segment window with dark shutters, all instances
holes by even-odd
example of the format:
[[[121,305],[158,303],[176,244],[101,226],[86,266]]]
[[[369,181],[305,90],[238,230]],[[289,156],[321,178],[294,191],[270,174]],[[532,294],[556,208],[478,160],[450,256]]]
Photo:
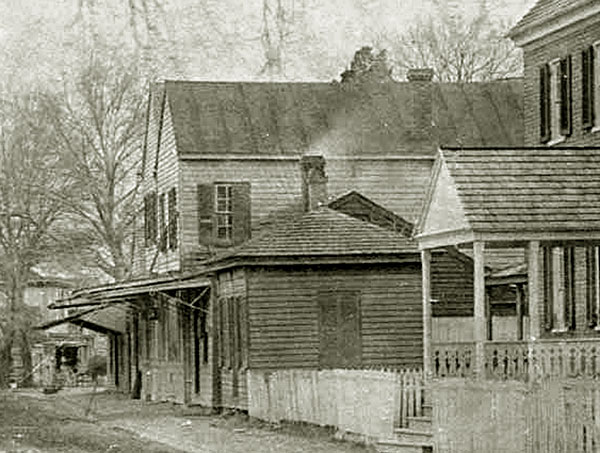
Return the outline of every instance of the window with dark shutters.
[[[582,126],[587,129],[592,128],[594,124],[594,116],[595,118],[594,106],[594,49],[591,45],[590,47],[582,51],[581,58],[581,62],[582,98]]]
[[[250,184],[245,182],[220,182],[213,184],[199,184],[197,189],[198,205],[198,221],[199,243],[204,244],[232,245],[241,243],[250,238],[251,232],[251,211]]]
[[[176,193],[176,188],[169,189],[168,198],[168,225],[169,249],[174,250],[177,248],[177,244],[178,240],[177,235],[177,223],[178,217]]]
[[[550,68],[547,64],[540,67],[539,72],[539,89],[540,125],[540,139],[542,142],[546,142],[550,140],[551,132],[551,123],[550,125],[551,117],[550,92]]]
[[[598,317],[600,310],[600,251],[598,247],[588,247],[586,250],[586,318],[589,327],[594,328],[598,326],[600,321]]]
[[[168,241],[166,220],[165,213],[165,195],[164,193],[159,196],[159,225],[160,229],[159,246],[160,251],[167,251],[167,241]]]
[[[544,280],[543,278],[544,294],[544,326],[547,331],[551,330],[553,327],[553,277],[552,254],[552,247],[543,247],[543,272]]]
[[[156,243],[157,229],[157,197],[155,192],[151,192],[145,196],[144,200],[145,224],[145,242],[147,246],[151,245]]]
[[[320,337],[319,360],[320,368],[352,368],[361,366],[362,358],[361,323],[360,318],[360,294],[355,291],[326,291],[318,294],[318,302],[320,314]]]
[[[567,136],[571,135],[572,129],[572,105],[571,101],[572,95],[572,70],[571,57],[570,55],[560,61],[560,108],[561,106],[560,115],[560,135]]]

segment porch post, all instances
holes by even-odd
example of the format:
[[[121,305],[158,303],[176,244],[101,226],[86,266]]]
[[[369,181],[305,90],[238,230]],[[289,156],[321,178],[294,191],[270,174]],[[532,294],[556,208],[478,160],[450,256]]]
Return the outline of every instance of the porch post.
[[[485,377],[485,343],[487,339],[486,302],[485,280],[484,261],[484,242],[478,241],[473,243],[474,267],[474,328],[475,350],[475,366],[474,370],[477,378],[482,379]]]
[[[425,379],[428,381],[433,377],[432,371],[431,354],[432,321],[431,300],[431,250],[421,250],[422,276],[423,327],[423,367]]]
[[[527,253],[528,263],[528,277],[529,317],[530,327],[529,332],[530,340],[533,341],[540,338],[541,334],[542,320],[542,298],[540,272],[540,245],[539,241],[531,241],[528,245]]]

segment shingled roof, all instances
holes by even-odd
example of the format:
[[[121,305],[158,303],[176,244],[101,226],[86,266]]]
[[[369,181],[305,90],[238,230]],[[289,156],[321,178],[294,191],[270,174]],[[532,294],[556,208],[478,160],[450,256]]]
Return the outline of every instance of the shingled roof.
[[[325,258],[364,257],[369,256],[418,254],[415,241],[405,236],[365,221],[359,220],[342,213],[323,207],[300,216],[266,232],[232,251],[213,260],[213,264],[243,258]]]
[[[515,36],[528,28],[548,22],[573,10],[585,5],[593,5],[596,0],[538,0],[534,5],[519,21],[510,31],[509,36]]]
[[[511,233],[515,237],[532,237],[536,234],[563,233],[567,239],[578,232],[582,238],[600,236],[600,147],[572,147],[568,148],[470,149],[441,149],[425,209],[419,227],[421,237],[454,230],[469,231],[473,233]]]
[[[173,122],[178,151],[182,154],[208,154],[297,155],[316,150],[324,155],[339,152],[349,155],[433,154],[438,143],[447,146],[522,146],[523,140],[522,80],[515,79],[491,82],[463,84],[453,83],[431,84],[432,132],[425,140],[414,133],[414,118],[419,117],[428,103],[422,101],[416,82],[394,82],[366,85],[349,85],[337,83],[261,83],[165,81],[164,88]]]

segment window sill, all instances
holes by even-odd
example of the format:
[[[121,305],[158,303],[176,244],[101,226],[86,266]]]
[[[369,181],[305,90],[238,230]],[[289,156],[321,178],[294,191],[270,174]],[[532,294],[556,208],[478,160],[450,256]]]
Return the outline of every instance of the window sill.
[[[600,325],[595,325],[597,326],[593,327],[593,331],[594,330],[598,332],[600,332]]]
[[[600,125],[595,125],[597,126],[593,126],[590,130],[591,133],[595,133],[600,132]]]
[[[556,328],[551,330],[551,333],[556,334],[561,334],[565,333],[569,331],[569,329],[565,327],[561,328]]]
[[[559,136],[559,137],[552,139],[546,143],[546,146],[553,146],[562,143],[566,140],[566,137],[564,136]]]

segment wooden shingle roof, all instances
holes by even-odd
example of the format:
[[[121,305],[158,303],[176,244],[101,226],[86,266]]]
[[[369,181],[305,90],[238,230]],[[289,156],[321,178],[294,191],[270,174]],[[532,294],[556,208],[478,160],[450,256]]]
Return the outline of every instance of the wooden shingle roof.
[[[247,258],[309,258],[332,257],[336,258],[410,254],[417,256],[418,250],[414,241],[405,236],[365,221],[359,220],[342,213],[323,207],[305,214],[265,233],[249,241],[231,252],[216,258],[213,263],[234,259]]]
[[[299,155],[311,151],[325,155],[342,151],[346,155],[432,155],[438,144],[449,146],[522,146],[523,140],[522,79],[465,84],[451,83],[430,84],[432,132],[425,137],[414,133],[414,118],[421,116],[425,105],[419,96],[417,84],[410,82],[394,82],[353,86],[337,83],[258,83],[166,81],[164,85],[168,107],[171,113],[178,151],[182,154],[208,154]]]
[[[589,147],[493,149],[441,149],[427,202],[419,227],[421,237],[456,231],[467,232],[471,234],[508,234],[515,238],[538,237],[554,237],[551,233],[560,233],[566,239],[578,234],[580,239],[600,235],[600,148]]]
[[[509,36],[514,36],[528,28],[548,22],[584,5],[593,5],[597,0],[537,0],[533,7],[524,15],[510,31]]]
[[[468,221],[474,230],[502,231],[586,229],[600,229],[600,149],[582,148],[563,149],[555,148],[531,148],[527,149],[503,149],[441,150],[455,184]]]

